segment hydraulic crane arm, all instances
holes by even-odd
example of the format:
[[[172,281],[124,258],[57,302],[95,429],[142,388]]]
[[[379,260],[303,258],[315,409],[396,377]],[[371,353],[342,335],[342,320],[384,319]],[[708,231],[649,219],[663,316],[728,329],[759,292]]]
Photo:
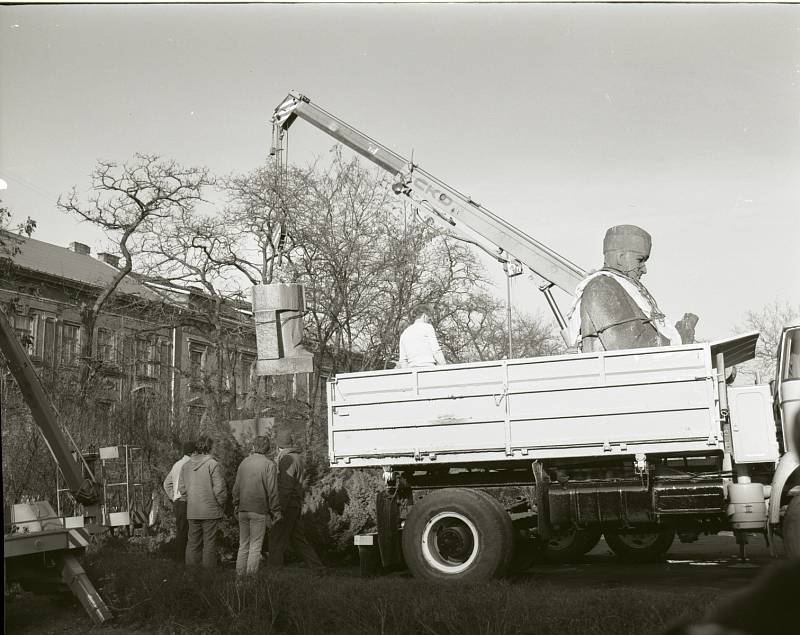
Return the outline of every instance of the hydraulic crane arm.
[[[27,354],[18,340],[15,333],[4,312],[0,309],[0,348],[27,404],[31,411],[34,421],[43,434],[72,494],[79,503],[88,506],[98,503],[97,484],[90,478],[85,478],[80,466],[72,455],[69,444],[59,426],[56,412],[35,371]]]
[[[410,198],[422,208],[444,220],[461,233],[467,228],[492,245],[498,252],[493,255],[500,260],[524,265],[540,278],[540,288],[545,294],[549,305],[562,329],[567,326],[551,294],[551,287],[556,286],[572,296],[580,281],[586,276],[584,270],[491,212],[465,195],[452,188],[394,152],[314,104],[304,95],[291,93],[275,110],[273,118],[273,155],[279,151],[284,133],[297,118],[302,118],[387,171],[396,179],[392,190]]]

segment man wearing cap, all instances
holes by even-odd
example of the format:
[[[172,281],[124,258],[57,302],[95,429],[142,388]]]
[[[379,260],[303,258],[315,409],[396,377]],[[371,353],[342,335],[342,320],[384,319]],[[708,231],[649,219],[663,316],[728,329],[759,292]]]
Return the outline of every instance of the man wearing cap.
[[[270,530],[268,566],[273,567],[283,567],[285,553],[290,544],[310,568],[320,569],[324,567],[313,547],[306,538],[301,515],[302,504],[304,497],[304,466],[303,459],[296,447],[290,430],[282,429],[276,434],[278,477],[278,492],[282,516]]]
[[[426,305],[420,305],[413,310],[410,315],[412,322],[401,334],[399,344],[399,367],[427,367],[446,364],[446,362],[433,327],[430,323],[431,309]]]
[[[646,265],[651,249],[651,236],[644,230],[634,225],[621,225],[610,228],[606,233],[603,244],[604,267],[586,277],[576,288],[576,299],[570,312],[569,331],[572,344],[583,352],[676,345],[693,342],[697,316],[688,313],[675,327],[668,324],[665,316],[658,307],[655,300],[641,282],[641,278],[647,271]]]

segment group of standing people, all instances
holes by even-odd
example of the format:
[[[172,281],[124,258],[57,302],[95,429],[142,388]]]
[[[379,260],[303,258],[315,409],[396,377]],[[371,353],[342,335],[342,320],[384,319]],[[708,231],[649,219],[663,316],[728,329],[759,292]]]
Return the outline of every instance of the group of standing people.
[[[232,491],[233,510],[239,522],[239,546],[236,565],[237,575],[243,576],[257,572],[261,561],[265,537],[268,530],[268,566],[282,567],[287,549],[291,546],[300,554],[310,568],[322,568],[323,564],[305,536],[301,516],[302,503],[304,496],[304,463],[289,430],[280,430],[276,437],[277,452],[274,460],[268,457],[271,445],[268,437],[256,437],[251,444],[251,453],[239,465]],[[188,565],[216,566],[219,552],[218,539],[228,499],[228,492],[221,465],[212,455],[213,440],[202,434],[195,442],[183,444],[183,457],[175,463],[164,481],[164,490],[173,502],[176,525],[176,558]]]

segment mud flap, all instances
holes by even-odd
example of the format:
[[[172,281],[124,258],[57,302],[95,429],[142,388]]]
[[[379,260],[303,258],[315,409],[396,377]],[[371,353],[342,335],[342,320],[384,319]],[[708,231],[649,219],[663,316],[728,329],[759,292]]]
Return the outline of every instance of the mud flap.
[[[549,478],[545,472],[541,461],[534,461],[532,467],[535,483],[535,497],[537,516],[537,522],[538,536],[546,541],[553,535],[553,531],[549,521]]]
[[[385,492],[377,492],[376,497],[376,513],[378,546],[383,567],[388,569],[397,566],[402,562],[401,553],[400,528],[400,514],[397,496],[390,496]]]

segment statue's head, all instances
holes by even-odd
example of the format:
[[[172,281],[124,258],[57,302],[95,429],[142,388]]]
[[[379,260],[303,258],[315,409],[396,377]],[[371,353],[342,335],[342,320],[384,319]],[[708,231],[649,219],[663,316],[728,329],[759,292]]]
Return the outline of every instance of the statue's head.
[[[645,263],[649,257],[651,249],[651,236],[644,230],[634,225],[620,225],[609,228],[606,233],[603,244],[604,262],[606,268],[610,268],[636,280],[640,279],[647,271]]]

